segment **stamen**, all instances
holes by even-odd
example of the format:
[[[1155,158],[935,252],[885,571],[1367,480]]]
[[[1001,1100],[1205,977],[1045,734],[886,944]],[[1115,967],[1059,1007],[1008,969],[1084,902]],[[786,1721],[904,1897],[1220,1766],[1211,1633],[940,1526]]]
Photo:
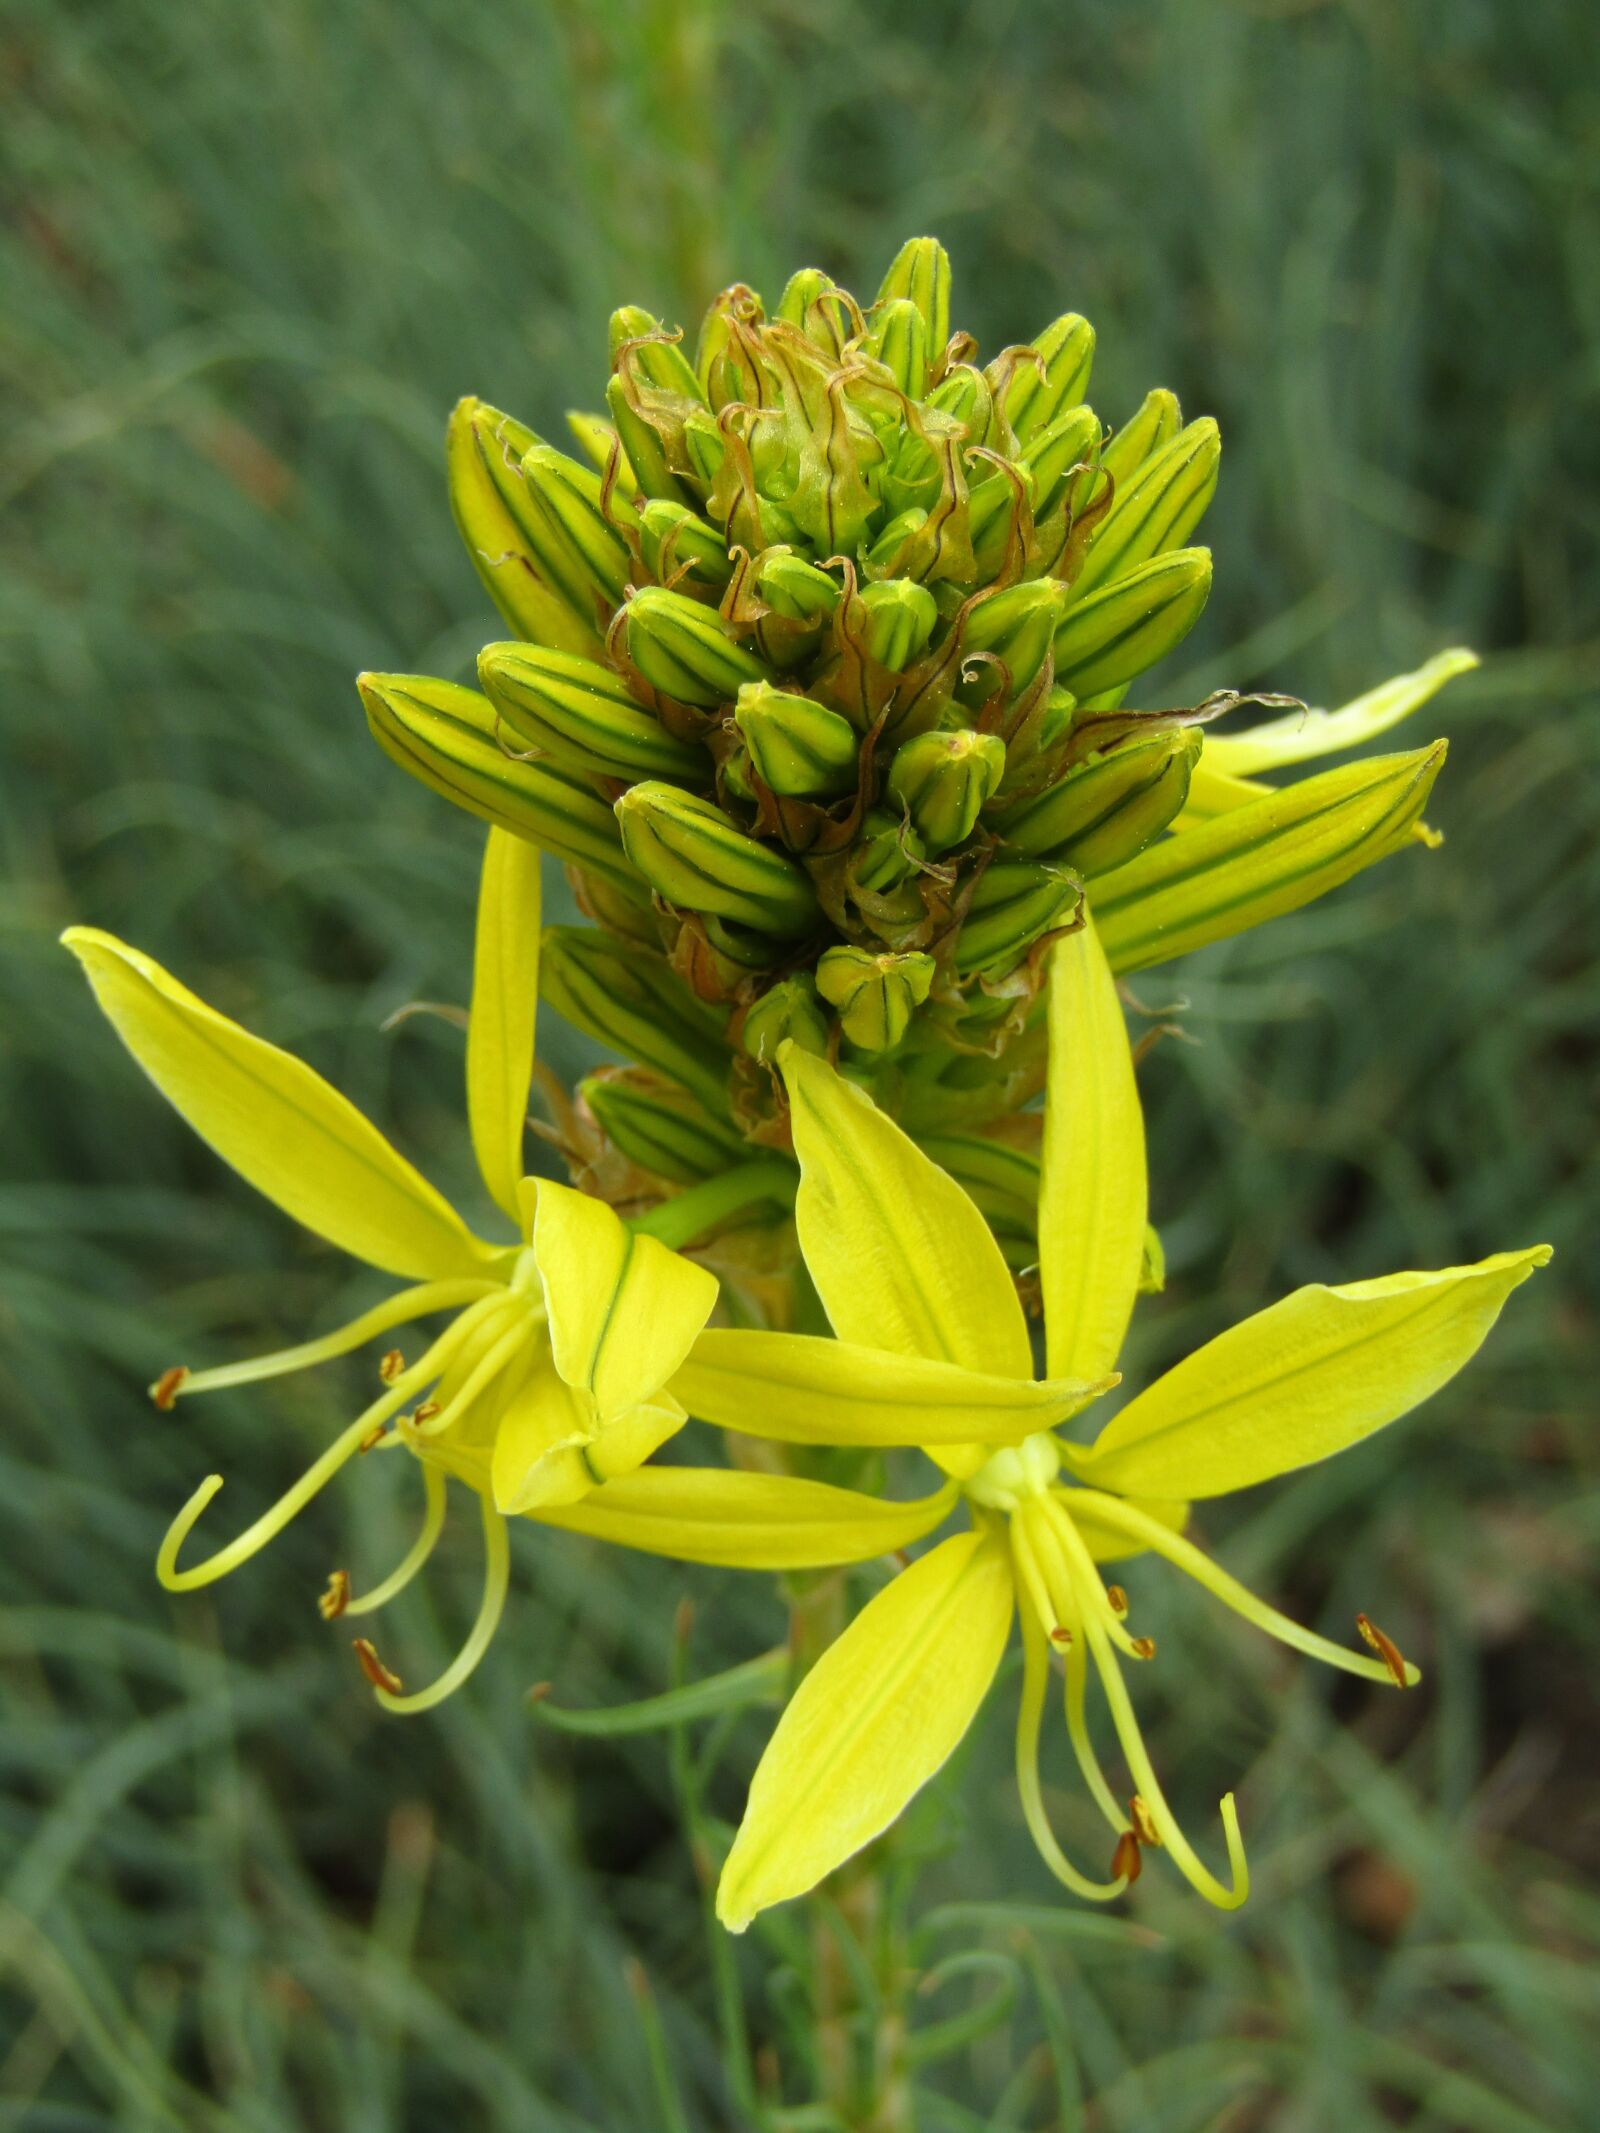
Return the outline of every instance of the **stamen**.
[[[1105,1597],[1113,1613],[1120,1618],[1125,1618],[1128,1612],[1128,1600],[1125,1590],[1118,1584],[1111,1584],[1105,1587]]]
[[[1126,1885],[1130,1885],[1138,1879],[1142,1871],[1142,1857],[1139,1837],[1132,1829],[1121,1832],[1113,1853],[1112,1874],[1123,1878]]]
[[[163,1412],[170,1411],[192,1373],[187,1366],[179,1365],[166,1369],[148,1389],[153,1404]]]
[[[441,1435],[460,1418],[514,1357],[527,1347],[533,1331],[533,1323],[522,1310],[514,1310],[511,1315],[513,1321],[505,1332],[498,1335],[470,1371],[464,1383],[441,1407],[437,1402],[424,1403],[412,1420],[412,1425],[427,1435]]]
[[[1417,1669],[1410,1667],[1394,1642],[1363,1613],[1356,1617],[1358,1630],[1365,1642],[1380,1655],[1391,1679],[1402,1689],[1412,1685],[1420,1677]]]
[[[405,1366],[403,1353],[397,1346],[385,1352],[379,1363],[379,1375],[384,1384],[392,1384],[403,1372]]]
[[[1134,1793],[1129,1800],[1129,1813],[1134,1833],[1141,1844],[1156,1847],[1161,1847],[1162,1839],[1147,1805],[1138,1793]]]
[[[419,1404],[409,1419],[411,1426],[415,1427],[420,1426],[435,1417],[441,1410],[438,1400],[430,1399]]]
[[[293,1372],[345,1354],[397,1325],[436,1312],[454,1310],[503,1293],[503,1284],[472,1278],[419,1284],[400,1292],[325,1336],[259,1357],[198,1372],[186,1372],[180,1382],[183,1395],[238,1386]],[[152,1397],[174,1377],[169,1370],[152,1389]]]
[[[402,1679],[383,1664],[371,1640],[363,1638],[353,1639],[353,1648],[366,1678],[381,1698],[396,1696],[403,1688]]]
[[[1080,1771],[1096,1804],[1112,1830],[1120,1836],[1128,1825],[1105,1776],[1089,1733],[1086,1714],[1087,1661],[1081,1642],[1067,1658],[1064,1703],[1069,1736]]]
[[[335,1569],[330,1575],[326,1588],[318,1601],[319,1612],[325,1621],[335,1620],[346,1612],[349,1605],[351,1588],[348,1573],[342,1569]]]
[[[392,1426],[388,1421],[374,1426],[361,1441],[357,1449],[360,1454],[364,1455],[375,1449],[389,1433]]]
[[[1023,1691],[1019,1709],[1015,1751],[1017,1782],[1025,1819],[1036,1847],[1046,1866],[1065,1887],[1086,1900],[1110,1901],[1123,1892],[1130,1877],[1117,1865],[1109,1882],[1096,1883],[1080,1872],[1061,1850],[1050,1825],[1041,1790],[1038,1764],[1042,1716],[1049,1673],[1047,1643],[1036,1621],[1025,1609],[1021,1615],[1025,1669]]]
[[[416,1540],[396,1568],[373,1589],[357,1598],[350,1598],[347,1579],[345,1612],[356,1616],[372,1612],[386,1604],[408,1585],[430,1558],[443,1526],[446,1509],[446,1483],[444,1475],[429,1463],[420,1462],[426,1493],[424,1520]]]
[[[1132,1656],[1144,1661],[1153,1660],[1156,1654],[1156,1641],[1147,1635],[1132,1639],[1130,1648]]]
[[[1064,1649],[1070,1648],[1074,1641],[1072,1630],[1064,1625],[1059,1624],[1052,1627],[1049,1633],[1052,1642]]]
[[[1061,1576],[1072,1590],[1076,1607],[1086,1620],[1092,1616],[1099,1622],[1118,1647],[1133,1658],[1146,1657],[1122,1622],[1127,1603],[1121,1587],[1105,1588],[1098,1571],[1064,1504],[1053,1494],[1038,1502],[1042,1526],[1056,1555]],[[1120,1611],[1111,1598],[1114,1592],[1123,1601]]]
[[[506,1523],[487,1494],[480,1495],[484,1530],[486,1561],[484,1591],[478,1615],[461,1651],[432,1685],[418,1692],[404,1696],[384,1683],[373,1682],[378,1701],[391,1711],[413,1713],[424,1711],[445,1699],[469,1677],[487,1649],[501,1618],[509,1581],[509,1546]]]

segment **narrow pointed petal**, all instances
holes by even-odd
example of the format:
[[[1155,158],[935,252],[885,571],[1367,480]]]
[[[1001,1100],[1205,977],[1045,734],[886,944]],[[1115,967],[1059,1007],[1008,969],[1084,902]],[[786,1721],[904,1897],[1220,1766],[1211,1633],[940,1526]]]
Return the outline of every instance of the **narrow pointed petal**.
[[[631,1232],[605,1203],[560,1184],[540,1181],[533,1227],[534,1245],[544,1289],[556,1366],[568,1384],[592,1392],[601,1424],[651,1399],[679,1369],[715,1305],[719,1284],[710,1272],[651,1238]]]
[[[834,1331],[842,1341],[955,1363],[989,1375],[1031,1377],[1031,1350],[1020,1304],[999,1246],[971,1198],[863,1093],[826,1063],[788,1042],[778,1054],[790,1098],[794,1142],[802,1173],[796,1215],[802,1251]]]
[[[580,1503],[535,1511],[537,1520],[640,1551],[708,1565],[772,1571],[845,1565],[891,1554],[924,1537],[943,1521],[956,1501],[953,1485],[923,1499],[898,1503],[816,1481],[733,1470],[643,1466],[590,1492]]]
[[[926,1357],[900,1355],[828,1337],[713,1327],[700,1335],[669,1388],[698,1418],[745,1434],[784,1442],[831,1446],[891,1446],[1013,1443],[1060,1423],[1088,1403],[1100,1387],[1078,1381],[1003,1377]]]
[[[729,1931],[742,1932],[763,1908],[805,1893],[892,1823],[958,1745],[983,1702],[1005,1649],[1013,1608],[1012,1572],[1002,1544],[970,1532],[947,1540],[918,1560],[875,1597],[805,1678],[785,1711],[755,1773],[746,1812],[719,1881],[716,1912]]]
[[[499,1252],[474,1237],[445,1201],[353,1105],[307,1065],[208,1007],[152,959],[105,932],[76,926],[61,937],[84,967],[101,1008],[148,1077],[219,1156],[292,1218],[360,1260],[398,1275],[435,1281],[480,1274]]]
[[[1339,1287],[1309,1285],[1219,1336],[1187,1358],[1115,1416],[1088,1453],[1067,1453],[1074,1470],[1094,1487],[1173,1500],[1208,1497],[1253,1485],[1342,1451],[1411,1410],[1444,1385],[1477,1351],[1511,1292],[1552,1256],[1549,1245],[1500,1254],[1471,1266],[1401,1274]]]
[[[1092,921],[1078,931],[1059,940],[1052,951],[1049,990],[1049,1057],[1039,1211],[1040,1274],[1046,1326],[1047,1366],[1053,1375],[1098,1378],[1115,1368],[1140,1282],[1147,1218],[1147,1181],[1143,1121],[1122,1005]]]
[[[539,853],[534,846],[506,831],[491,827],[485,849],[477,913],[472,995],[466,1062],[468,1114],[473,1146],[483,1179],[493,1198],[514,1223],[520,1224],[518,1188],[523,1172],[523,1140],[533,1061],[541,916]]]
[[[1207,733],[1203,759],[1216,769],[1240,778],[1294,765],[1361,744],[1391,729],[1437,694],[1452,679],[1479,666],[1478,654],[1460,646],[1438,654],[1418,669],[1396,677],[1334,711],[1312,710],[1294,713],[1237,735]]]

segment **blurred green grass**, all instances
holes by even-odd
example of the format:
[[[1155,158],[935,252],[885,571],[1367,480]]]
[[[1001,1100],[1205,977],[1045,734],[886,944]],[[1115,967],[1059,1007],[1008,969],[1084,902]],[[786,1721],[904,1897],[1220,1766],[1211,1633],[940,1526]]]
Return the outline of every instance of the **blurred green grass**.
[[[0,668],[4,675],[0,1259],[0,1774],[0,2125],[34,2128],[619,2128],[673,2123],[653,2075],[653,2006],[690,2126],[740,2125],[662,1742],[576,1743],[532,1724],[519,1691],[545,1676],[575,1705],[657,1689],[673,1660],[662,1578],[699,1602],[689,1664],[706,1671],[774,1641],[778,1606],[762,1589],[527,1536],[509,1628],[471,1689],[426,1722],[382,1724],[311,1607],[330,1562],[383,1563],[411,1516],[396,1475],[341,1489],[227,1587],[172,1604],[150,1574],[163,1523],[208,1465],[227,1467],[226,1518],[266,1499],[346,1411],[355,1368],[155,1418],[138,1388],[176,1355],[221,1359],[330,1320],[366,1291],[222,1174],[126,1068],[53,939],[74,918],[126,931],[220,1003],[316,1058],[446,1184],[464,1182],[454,1033],[434,1019],[379,1026],[405,1000],[457,998],[477,832],[373,758],[350,682],[359,666],[461,671],[490,625],[441,496],[442,415],[468,389],[547,427],[598,396],[607,310],[626,297],[680,319],[734,275],[770,289],[802,259],[869,287],[901,235],[934,228],[955,254],[959,314],[990,350],[1072,304],[1100,328],[1094,404],[1115,421],[1156,381],[1224,425],[1213,608],[1158,684],[1169,700],[1261,681],[1332,703],[1456,640],[1490,655],[1422,721],[1453,738],[1433,817],[1448,837],[1304,914],[1139,984],[1153,1010],[1188,1003],[1145,1071],[1171,1288],[1143,1332],[1149,1363],[1294,1282],[1446,1261],[1547,1235],[1560,1249],[1462,1385],[1388,1438],[1206,1523],[1233,1565],[1331,1628],[1367,1605],[1429,1671],[1414,1699],[1351,1693],[1152,1590],[1157,1751],[1196,1826],[1238,1772],[1260,1895],[1222,1924],[1153,1870],[1132,1907],[1154,1952],[1051,1905],[1017,1818],[999,1710],[912,1824],[933,1855],[917,1905],[930,2023],[1014,1991],[1004,2024],[922,2069],[927,2127],[1520,2132],[1593,2123],[1600,1820],[1595,1754],[1593,1110],[1600,910],[1600,68],[1579,14],[1559,1],[989,3],[480,0],[480,5],[14,0],[1,25]],[[781,1922],[768,1949],[729,1949],[761,2069],[776,2044],[799,2097],[800,1965]],[[395,1632],[421,1679],[473,1602],[466,1543]],[[760,1733],[749,1719],[726,1742],[708,1808],[731,1816]],[[1062,1769],[1062,1827],[1088,1833]]]

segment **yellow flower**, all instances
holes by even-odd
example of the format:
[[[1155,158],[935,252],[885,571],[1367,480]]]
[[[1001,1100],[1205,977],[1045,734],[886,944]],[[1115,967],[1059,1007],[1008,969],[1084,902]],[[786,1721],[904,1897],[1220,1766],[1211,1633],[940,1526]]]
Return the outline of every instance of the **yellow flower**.
[[[1119,1411],[1087,1450],[1045,1428],[1004,1447],[977,1421],[967,1445],[919,1441],[914,1410],[903,1425],[956,1479],[973,1528],[937,1544],[876,1595],[801,1684],[764,1754],[718,1891],[719,1916],[736,1932],[764,1907],[804,1892],[890,1824],[957,1745],[984,1700],[1019,1612],[1025,1665],[1015,1758],[1025,1817],[1047,1866],[1080,1896],[1113,1898],[1138,1871],[1141,1845],[1162,1845],[1200,1893],[1225,1908],[1244,1901],[1248,1878],[1231,1795],[1221,1803],[1231,1874],[1219,1880],[1188,1843],[1152,1767],[1124,1680],[1123,1661],[1145,1662],[1155,1647],[1129,1629],[1125,1594],[1103,1581],[1100,1564],[1145,1551],[1160,1555],[1270,1634],[1348,1671],[1405,1685],[1418,1678],[1383,1634],[1360,1620],[1374,1655],[1348,1651],[1296,1625],[1253,1596],[1181,1536],[1189,1501],[1251,1486],[1349,1447],[1427,1399],[1475,1353],[1510,1291],[1550,1255],[1543,1245],[1464,1267],[1298,1291],[1202,1347]],[[935,1362],[1018,1384],[1032,1376],[1031,1346],[1014,1285],[991,1233],[966,1193],[828,1064],[787,1045],[782,1055],[802,1180],[796,1212],[805,1258],[838,1340],[707,1330],[672,1387],[695,1414],[736,1429],[800,1402],[820,1435],[852,1441],[851,1395],[878,1397],[899,1373],[911,1411],[916,1374]],[[1147,1216],[1143,1129],[1121,1007],[1096,933],[1087,927],[1055,947],[1039,1240],[1047,1367],[1055,1382],[1109,1383],[1138,1287]],[[1114,1837],[1112,1877],[1095,1882],[1063,1855],[1046,1818],[1037,1767],[1051,1651],[1063,1660],[1066,1728],[1085,1780]],[[1098,1677],[1133,1788],[1126,1805],[1103,1771],[1086,1719],[1089,1674]],[[821,1358],[831,1348],[844,1359],[829,1377]]]

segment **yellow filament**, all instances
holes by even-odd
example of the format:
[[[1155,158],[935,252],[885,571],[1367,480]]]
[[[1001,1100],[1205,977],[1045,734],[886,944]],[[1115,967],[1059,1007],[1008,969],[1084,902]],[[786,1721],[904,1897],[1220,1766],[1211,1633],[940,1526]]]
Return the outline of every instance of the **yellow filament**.
[[[1280,1641],[1336,1668],[1390,1685],[1395,1683],[1385,1661],[1349,1650],[1300,1625],[1268,1605],[1188,1541],[1148,1515],[1110,1495],[1085,1491],[1084,1495],[1092,1500],[1095,1517],[1137,1539],[1194,1579],[1229,1608]],[[1420,1680],[1420,1670],[1406,1662],[1406,1686]],[[1070,1517],[1071,1494],[1062,1501]]]
[[[477,1618],[461,1650],[440,1676],[425,1689],[411,1694],[397,1693],[375,1685],[375,1700],[392,1712],[416,1715],[443,1701],[467,1680],[487,1649],[501,1618],[509,1581],[509,1546],[506,1523],[486,1493],[481,1495],[486,1561],[484,1590]]]
[[[457,1310],[495,1291],[500,1285],[475,1278],[421,1284],[401,1291],[340,1328],[314,1340],[268,1354],[203,1371],[190,1371],[172,1389],[172,1399],[248,1384],[308,1368],[344,1354],[400,1324],[437,1311]]]
[[[1094,1561],[1058,1495],[1051,1495],[1040,1502],[1041,1525],[1054,1545],[1063,1579],[1074,1595],[1079,1610],[1086,1622],[1092,1617],[1098,1620],[1112,1641],[1131,1658],[1142,1661],[1150,1657],[1112,1606]]]
[[[1088,1729],[1086,1713],[1087,1658],[1081,1636],[1065,1654],[1065,1713],[1069,1736],[1084,1780],[1106,1820],[1119,1835],[1131,1827],[1128,1817],[1117,1800],[1105,1776]]]
[[[1099,1623],[1087,1622],[1086,1632],[1112,1714],[1114,1726],[1136,1788],[1175,1863],[1200,1894],[1219,1909],[1239,1908],[1249,1894],[1249,1875],[1232,1793],[1222,1797],[1220,1808],[1230,1863],[1231,1886],[1224,1884],[1208,1870],[1188,1842],[1169,1805],[1157,1779],[1111,1645]]]
[[[513,1306],[510,1315],[514,1321],[505,1332],[496,1334],[486,1352],[481,1354],[461,1386],[438,1411],[415,1425],[408,1435],[427,1438],[441,1436],[462,1418],[473,1403],[512,1359],[529,1345],[533,1328],[527,1313]]]
[[[411,1548],[392,1572],[370,1591],[347,1602],[340,1614],[345,1617],[372,1612],[382,1607],[408,1585],[429,1559],[442,1529],[446,1507],[446,1484],[443,1474],[429,1464],[420,1461],[426,1494],[425,1514],[421,1529]]]
[[[1103,1883],[1090,1880],[1067,1859],[1055,1838],[1042,1795],[1039,1774],[1039,1744],[1049,1673],[1049,1648],[1045,1633],[1026,1608],[1020,1610],[1024,1653],[1024,1680],[1016,1733],[1016,1775],[1025,1820],[1039,1854],[1053,1875],[1074,1894],[1091,1901],[1112,1901],[1128,1886],[1125,1874]]]

